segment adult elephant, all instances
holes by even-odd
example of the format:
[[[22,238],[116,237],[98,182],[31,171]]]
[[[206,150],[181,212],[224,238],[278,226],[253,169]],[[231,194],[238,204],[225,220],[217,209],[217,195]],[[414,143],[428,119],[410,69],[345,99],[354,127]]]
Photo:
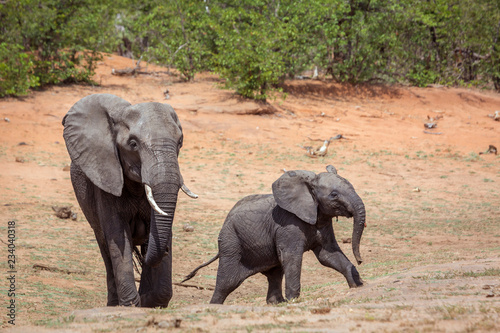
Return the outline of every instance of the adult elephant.
[[[191,196],[198,197],[185,187],[179,168],[178,156],[183,140],[182,127],[176,114],[171,106],[159,103],[144,103],[133,105],[121,98],[110,94],[95,94],[83,98],[70,109],[63,120],[65,141],[71,160],[71,179],[80,207],[94,231],[106,269],[108,296],[107,305],[141,306],[146,307],[166,307],[172,296],[171,266],[172,262],[172,226],[179,187]],[[132,251],[139,245],[143,256],[141,281],[138,292],[135,284]]]
[[[365,226],[366,215],[364,203],[348,180],[339,176],[335,168],[329,164],[326,172],[316,174],[307,170],[288,171],[272,184],[273,194],[248,196],[240,200],[230,211],[219,234],[219,253],[208,262],[198,267],[185,278],[183,282],[193,277],[197,271],[219,258],[219,264],[215,289],[210,303],[222,304],[228,295],[233,291],[248,277],[259,272],[265,275],[268,280],[267,303],[277,303],[286,301],[282,293],[282,280],[285,275],[285,297],[289,300],[300,296],[300,279],[303,253],[312,249],[321,264],[334,269],[343,274],[350,288],[362,286],[363,282],[355,266],[349,261],[340,248],[335,238],[331,218],[340,216],[353,217],[352,249],[358,264],[362,262],[359,250],[361,237]]]

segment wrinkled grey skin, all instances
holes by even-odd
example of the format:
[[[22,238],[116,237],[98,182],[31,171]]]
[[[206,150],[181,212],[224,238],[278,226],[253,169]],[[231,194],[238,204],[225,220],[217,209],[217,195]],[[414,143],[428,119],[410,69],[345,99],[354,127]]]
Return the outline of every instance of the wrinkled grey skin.
[[[183,185],[178,163],[178,156],[183,140],[182,128],[175,112],[169,105],[157,103],[144,103],[133,105],[116,96],[108,94],[95,94],[83,98],[71,108],[63,119],[64,137],[71,160],[71,179],[77,199],[84,214],[93,229],[106,267],[108,296],[107,306],[121,305],[125,306],[166,307],[172,296],[171,266],[172,260],[171,246],[173,221],[179,188]],[[144,257],[140,287],[138,292],[135,284],[132,251],[135,246],[140,246]],[[145,184],[151,188],[155,202],[168,217],[152,209],[145,195]]]
[[[332,217],[340,216],[353,217],[354,221],[352,245],[358,265],[362,262],[359,250],[360,239],[365,225],[365,208],[361,199],[347,180],[339,176],[333,166],[327,166],[328,172],[317,174],[309,171],[290,171],[281,176],[272,186],[273,194],[248,196],[239,201],[229,213],[219,235],[219,253],[208,262],[200,266],[187,276],[183,282],[193,277],[200,268],[204,267],[219,258],[219,264],[215,290],[210,303],[222,304],[228,295],[233,291],[248,277],[260,272],[266,276],[269,284],[267,298],[267,303],[285,302],[282,292],[282,280],[285,275],[285,295],[287,300],[299,297],[300,291],[300,278],[303,252],[310,250],[314,252],[321,264],[334,269],[343,274],[351,288],[362,286],[363,283],[355,267],[342,252],[336,241],[332,225]]]

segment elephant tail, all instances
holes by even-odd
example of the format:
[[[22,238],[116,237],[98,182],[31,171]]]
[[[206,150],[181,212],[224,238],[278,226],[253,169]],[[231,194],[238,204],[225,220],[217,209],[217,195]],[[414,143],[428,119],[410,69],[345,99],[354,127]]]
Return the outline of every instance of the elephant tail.
[[[204,263],[196,268],[184,278],[181,282],[182,283],[183,283],[188,280],[189,280],[195,276],[198,270],[209,265],[215,261],[219,258],[219,253],[217,253],[217,255],[208,261],[209,262]]]

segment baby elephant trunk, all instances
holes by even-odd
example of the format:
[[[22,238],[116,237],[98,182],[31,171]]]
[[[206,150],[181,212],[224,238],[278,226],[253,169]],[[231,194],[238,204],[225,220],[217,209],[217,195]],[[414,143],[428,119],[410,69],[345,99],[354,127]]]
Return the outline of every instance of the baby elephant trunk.
[[[360,243],[364,228],[366,224],[366,215],[364,203],[362,202],[361,198],[358,199],[353,206],[353,226],[352,241],[352,245],[353,253],[355,257],[358,264],[362,264],[363,260],[360,254]]]

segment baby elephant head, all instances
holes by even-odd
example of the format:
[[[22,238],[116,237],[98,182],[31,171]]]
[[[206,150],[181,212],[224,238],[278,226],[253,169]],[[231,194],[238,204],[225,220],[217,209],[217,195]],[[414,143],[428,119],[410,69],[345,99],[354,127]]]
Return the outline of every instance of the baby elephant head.
[[[272,186],[274,198],[280,207],[294,214],[306,223],[313,225],[317,223],[319,217],[324,216],[331,218],[340,216],[353,217],[354,221],[352,240],[352,244],[353,252],[358,263],[361,264],[362,260],[359,250],[360,241],[365,226],[366,216],[365,207],[363,202],[354,189],[350,182],[338,175],[336,170],[333,166],[329,165],[326,172],[318,174],[305,170],[289,171],[282,175]]]

